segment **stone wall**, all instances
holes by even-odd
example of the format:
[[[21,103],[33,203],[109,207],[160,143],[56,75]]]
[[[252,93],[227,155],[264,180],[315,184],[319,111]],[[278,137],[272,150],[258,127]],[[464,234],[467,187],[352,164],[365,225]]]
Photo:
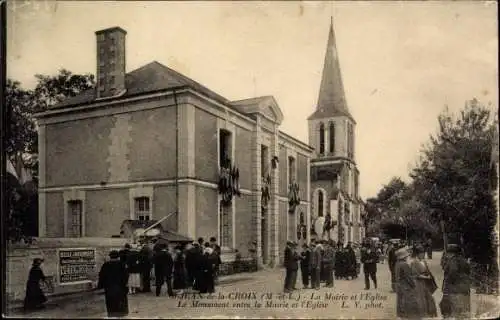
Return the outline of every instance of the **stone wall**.
[[[44,258],[42,269],[46,277],[53,278],[54,289],[53,293],[49,293],[47,296],[88,290],[92,290],[96,286],[96,282],[71,285],[58,285],[57,280],[58,273],[57,266],[58,268],[57,250],[65,248],[96,248],[96,267],[90,278],[97,282],[98,277],[98,273],[102,265],[106,260],[110,251],[114,249],[118,249],[122,248],[128,239],[112,238],[81,238],[77,239],[59,238],[39,238],[36,245],[28,246],[12,246],[7,249],[6,274],[6,291],[7,303],[24,299],[27,279],[34,258]]]

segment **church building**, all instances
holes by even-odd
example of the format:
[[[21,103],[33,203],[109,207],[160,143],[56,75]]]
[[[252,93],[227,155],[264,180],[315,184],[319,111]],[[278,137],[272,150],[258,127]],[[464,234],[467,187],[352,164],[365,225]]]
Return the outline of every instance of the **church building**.
[[[339,243],[355,242],[360,243],[364,237],[363,210],[364,206],[359,195],[359,171],[356,164],[355,145],[355,134],[356,122],[349,110],[345,95],[332,19],[330,27],[318,98],[315,111],[308,119],[309,137],[309,143],[314,149],[313,157],[311,161],[311,214],[313,230],[317,238],[332,239]]]
[[[216,237],[224,252],[233,254],[238,250],[242,257],[258,257],[260,264],[279,265],[282,261],[287,240],[304,241],[310,238],[310,160],[313,149],[308,145],[279,130],[284,116],[275,98],[267,96],[231,101],[163,64],[154,61],[130,72],[126,72],[125,45],[126,31],[118,26],[96,32],[96,87],[64,101],[37,115],[39,130],[39,237],[120,237],[120,228],[126,220],[158,220],[167,217],[162,223],[162,228],[194,239]]]

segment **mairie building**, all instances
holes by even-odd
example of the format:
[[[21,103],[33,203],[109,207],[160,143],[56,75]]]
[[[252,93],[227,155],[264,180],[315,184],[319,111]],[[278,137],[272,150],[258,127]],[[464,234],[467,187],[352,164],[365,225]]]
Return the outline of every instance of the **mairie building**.
[[[284,116],[275,98],[267,96],[231,101],[195,81],[156,61],[132,71],[126,72],[125,47],[126,31],[119,27],[96,31],[96,87],[64,101],[37,115],[39,131],[39,237],[119,237],[124,221],[143,221],[164,219],[162,228],[193,239],[216,237],[224,252],[238,252],[244,257],[257,256],[259,264],[281,265],[287,240],[309,242],[311,238],[331,239],[345,243],[349,241],[360,242],[364,235],[362,202],[359,196],[359,173],[355,160],[355,121],[348,108],[343,87],[332,22],[330,29],[316,110],[308,119],[309,143],[302,142],[279,130]]]
[[[254,255],[264,264],[276,265],[282,262],[286,240],[307,241],[310,236],[310,161],[313,148],[279,130],[284,116],[275,98],[267,96],[231,101],[189,78],[156,61],[129,72],[126,71],[125,52],[126,31],[119,27],[96,31],[96,87],[64,101],[37,115],[39,130],[39,237],[118,237],[124,220],[157,220],[169,216],[162,223],[162,228],[194,239],[216,237],[225,252],[240,252],[243,257]]]

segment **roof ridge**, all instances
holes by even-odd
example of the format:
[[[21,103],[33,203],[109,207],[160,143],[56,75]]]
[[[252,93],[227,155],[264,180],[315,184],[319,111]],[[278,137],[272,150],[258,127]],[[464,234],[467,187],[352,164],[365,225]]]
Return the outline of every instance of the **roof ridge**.
[[[268,98],[272,98],[275,96],[271,95],[262,95],[264,96],[260,96],[254,97],[241,99],[230,101],[231,103],[242,102],[240,101],[254,100]]]

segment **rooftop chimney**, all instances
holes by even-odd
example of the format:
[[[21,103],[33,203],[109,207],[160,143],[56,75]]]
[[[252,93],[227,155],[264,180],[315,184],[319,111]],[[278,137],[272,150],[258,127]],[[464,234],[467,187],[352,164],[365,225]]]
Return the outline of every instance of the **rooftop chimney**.
[[[125,73],[126,69],[125,60],[125,41],[126,31],[119,27],[113,27],[104,30],[96,31],[97,49],[97,98],[103,98],[117,96],[122,94],[126,91],[125,82]]]

